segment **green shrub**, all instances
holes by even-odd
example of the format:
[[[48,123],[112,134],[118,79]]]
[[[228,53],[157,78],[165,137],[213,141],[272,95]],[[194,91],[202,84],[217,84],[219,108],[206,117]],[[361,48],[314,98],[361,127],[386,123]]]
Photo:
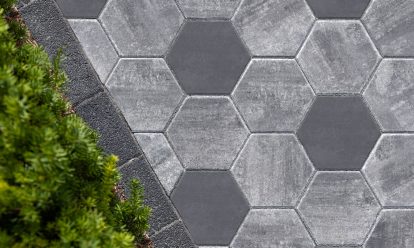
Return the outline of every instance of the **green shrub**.
[[[97,146],[97,134],[93,131],[78,117],[73,112],[70,106],[61,95],[60,90],[66,79],[65,75],[59,68],[59,57],[51,64],[47,55],[40,47],[35,46],[27,38],[27,31],[16,18],[0,18],[0,247],[132,247],[143,240],[148,226],[149,208],[143,205],[143,197],[142,188],[135,181],[131,187],[132,195],[128,200],[120,200],[115,186],[119,179],[116,167],[117,158],[113,156],[106,156]],[[0,16],[5,16],[1,7],[9,10],[11,1],[0,0]]]

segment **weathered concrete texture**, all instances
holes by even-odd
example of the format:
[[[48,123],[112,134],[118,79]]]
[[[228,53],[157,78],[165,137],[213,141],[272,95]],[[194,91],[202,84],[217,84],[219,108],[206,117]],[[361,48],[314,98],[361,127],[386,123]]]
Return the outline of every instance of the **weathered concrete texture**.
[[[164,229],[160,232],[152,236],[151,239],[153,241],[154,247],[159,248],[169,248],[173,247],[182,248],[198,248],[193,243],[187,232],[183,223],[181,222],[176,222],[176,223]]]
[[[374,228],[373,232],[366,243],[365,248],[407,248],[414,247],[414,210],[383,210],[380,215],[378,222]]]
[[[102,12],[100,18],[104,27],[121,55],[126,56],[140,56],[163,55],[176,35],[184,19],[174,1],[166,0],[160,0],[156,1],[150,0],[108,0],[110,1]]]
[[[162,133],[140,133],[135,135],[137,140],[157,176],[167,193],[170,194],[176,183],[184,170],[181,164],[177,158],[174,152],[168,143],[167,139],[165,137]]]
[[[299,48],[312,24],[315,19],[310,9],[304,0],[244,0],[240,8],[233,19],[234,24],[249,48],[254,55],[269,56],[267,55],[278,56],[294,56]]]
[[[255,209],[250,211],[231,245],[232,248],[267,248],[271,247],[278,248],[313,248],[314,244],[302,223],[294,210],[288,209],[280,210],[272,209],[263,209],[259,210]]]
[[[199,248],[228,248],[230,247],[224,246],[199,246]]]
[[[107,83],[108,89],[120,108],[133,131],[162,131],[184,95],[167,65],[163,59],[160,58],[156,59],[121,59]]]
[[[59,6],[62,11],[64,16],[67,18],[97,18],[107,1],[108,0],[87,0],[89,1],[81,0],[55,0]]]
[[[375,219],[380,207],[373,194],[364,180],[360,172],[318,172],[298,208],[306,223],[318,244],[361,245]]]
[[[233,174],[252,206],[295,206],[298,199],[306,186],[311,175],[314,169],[304,150],[293,134],[252,134],[232,169]]]
[[[177,153],[183,163],[184,167],[192,169],[228,169],[247,137],[249,132],[228,97],[188,97],[167,130],[167,134],[171,141],[174,149]]]
[[[178,3],[185,16],[188,18],[231,18],[240,2],[240,0],[177,0]]]
[[[198,245],[228,245],[237,231],[249,209],[248,204],[232,176],[229,171],[187,171],[183,176],[173,193],[171,198],[190,232],[193,239]]]
[[[318,248],[362,248],[362,246],[352,245],[348,246],[348,245],[343,246],[345,245],[319,245],[315,247]]]
[[[347,1],[341,0],[307,0],[307,2],[313,11],[314,14],[319,18],[360,18],[369,4],[371,0],[345,0]]]
[[[384,134],[381,138],[377,146],[368,159],[363,169],[368,181],[377,195],[383,206],[414,206],[414,135],[400,135]]]
[[[99,76],[101,81],[104,82],[108,76],[118,59],[117,53],[116,52],[98,21],[94,20],[80,19],[70,19],[68,21],[80,42],[82,46],[84,51],[89,59],[95,70]]]
[[[366,82],[380,59],[379,55],[372,44],[369,37],[361,23],[358,21],[347,20],[349,21],[317,21],[308,39],[298,55],[298,60],[310,82],[318,93],[356,93],[360,92]]]
[[[414,0],[402,0],[398,1],[388,0],[373,0],[373,4],[370,6],[362,20],[366,25],[371,37],[383,56],[414,56]]]
[[[414,59],[384,59],[379,66],[372,80],[364,93],[364,96],[375,116],[378,120],[384,131],[414,131]]]
[[[310,86],[304,77],[299,67],[294,60],[254,59],[248,67],[246,72],[237,86],[232,96],[247,124],[252,131],[296,131],[300,122],[311,105],[314,95]]]

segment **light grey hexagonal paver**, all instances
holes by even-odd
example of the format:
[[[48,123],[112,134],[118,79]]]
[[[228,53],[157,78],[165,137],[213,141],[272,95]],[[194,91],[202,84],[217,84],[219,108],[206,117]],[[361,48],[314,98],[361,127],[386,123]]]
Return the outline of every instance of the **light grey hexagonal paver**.
[[[162,131],[184,95],[169,68],[163,59],[122,59],[117,66],[107,83],[107,87],[113,97],[123,113],[132,130],[137,132],[154,131]]]
[[[109,2],[101,14],[100,19],[120,54],[124,56],[140,56],[163,55],[176,35],[184,19],[179,10],[175,2],[170,0],[159,0],[155,1],[151,0],[109,0]]]
[[[84,19],[70,19],[68,21],[76,35],[81,44],[84,51],[98,75],[102,82],[105,82],[111,71],[115,65],[118,59],[118,56],[115,50],[98,21],[91,19],[90,20]]]
[[[380,139],[378,144],[370,155],[363,169],[363,172],[366,176],[368,181],[381,202],[383,206],[414,206],[414,135],[404,134],[384,134]]]
[[[233,23],[251,51],[254,55],[265,56],[294,56],[305,38],[311,26],[315,19],[310,9],[304,0],[270,0],[266,1],[260,0],[244,0],[240,8],[233,19]]]
[[[362,176],[359,172],[317,172],[315,178],[309,187],[308,191],[302,200],[298,208],[306,223],[318,244],[358,245],[362,244],[380,209],[380,205],[376,200]]]
[[[295,206],[297,201],[307,184],[309,179],[312,174],[314,169],[303,148],[293,134],[252,134],[241,152],[232,169],[233,174],[252,206]]]
[[[188,18],[231,18],[240,2],[240,0],[177,0],[178,3],[185,16]]]
[[[167,130],[167,134],[170,139],[175,150],[186,168],[199,169],[228,169],[235,158],[243,143],[246,139],[249,133],[233,105],[228,97],[188,97]]]
[[[359,21],[349,20],[341,20],[337,21],[317,21],[308,39],[301,50],[298,55],[298,60],[310,82],[318,93],[359,93],[368,80],[372,72],[380,59],[380,56],[373,45],[365,29]]]
[[[231,246],[233,248],[313,248],[314,244],[308,233],[294,210],[290,209],[254,209],[249,212],[246,218],[234,240]]]
[[[379,66],[372,80],[363,94],[375,116],[378,120],[382,128],[386,131],[414,131],[414,59],[384,59]]]
[[[247,124],[252,131],[295,131],[312,102],[314,95],[310,85],[308,84],[295,60],[263,59],[254,59],[248,67],[246,72],[237,86],[232,96]]]
[[[164,188],[168,195],[170,194],[174,187],[184,170],[181,164],[177,158],[174,152],[168,143],[167,139],[165,137],[162,133],[140,133],[135,135],[136,139],[141,147],[154,171]]]

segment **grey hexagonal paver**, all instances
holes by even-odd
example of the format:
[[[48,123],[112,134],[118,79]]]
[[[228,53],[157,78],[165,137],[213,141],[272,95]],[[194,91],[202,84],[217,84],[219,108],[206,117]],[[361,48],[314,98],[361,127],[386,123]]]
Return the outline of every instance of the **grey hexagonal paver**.
[[[270,248],[313,248],[314,244],[302,223],[294,210],[290,209],[254,209],[250,211],[242,225],[231,246],[233,248]]]
[[[340,18],[346,19],[350,18],[354,18],[359,19],[363,14],[370,2],[370,0],[345,0],[347,1],[339,0],[307,0],[307,2],[313,11],[314,14],[319,18],[327,19]]]
[[[240,0],[177,0],[178,3],[182,10],[184,14],[187,18],[231,18],[240,2]]]
[[[390,0],[374,0],[372,4],[365,15],[362,20],[366,25],[371,37],[383,56],[414,56],[414,46],[413,42],[414,38],[414,0],[402,0],[398,1]]]
[[[240,156],[236,161],[232,169],[233,174],[252,206],[295,206],[297,201],[307,184],[313,172],[313,167],[304,150],[293,134],[252,134],[241,152]]]
[[[414,159],[414,135],[402,134],[398,135],[388,134],[384,134],[381,138],[375,149],[370,155],[363,169],[368,181],[381,202],[383,206],[414,206]]]
[[[233,23],[251,51],[254,55],[265,56],[294,56],[297,52],[313,22],[315,19],[310,9],[304,0],[270,0],[266,1],[260,0],[244,0],[233,19]]]
[[[379,66],[372,80],[363,94],[375,116],[378,120],[382,128],[386,131],[414,131],[414,59],[384,59]]]
[[[166,0],[160,0],[156,1],[150,0],[109,0],[109,2],[103,11],[100,17],[102,24],[115,45],[120,54],[124,56],[146,56],[163,55],[176,35],[184,19],[174,1]]]
[[[184,95],[167,65],[163,59],[122,59],[116,67],[113,73],[107,83],[107,87],[113,97],[120,108],[133,131],[162,131]]]
[[[186,168],[197,169],[228,169],[235,158],[243,143],[246,139],[249,133],[233,105],[228,97],[188,97],[167,130],[167,134],[170,139],[175,150]]]
[[[308,84],[295,60],[276,59],[254,59],[248,67],[246,72],[237,86],[232,95],[235,102],[251,130],[263,132],[268,131],[296,131],[300,122],[311,104],[314,96],[313,92],[309,84]]]
[[[336,21],[318,21],[315,25],[308,39],[301,50],[298,55],[298,60],[310,82],[318,93],[356,93],[360,92],[380,59],[380,56],[373,45],[367,33],[362,25],[359,21],[347,20],[340,20]]]
[[[317,172],[315,177],[298,208],[306,223],[318,244],[360,245],[363,243],[364,239],[375,220],[376,216],[380,209],[379,204],[360,173],[361,172]]]
[[[66,18],[97,18],[103,8],[108,0],[87,0],[89,1],[81,0],[56,0],[56,2]]]

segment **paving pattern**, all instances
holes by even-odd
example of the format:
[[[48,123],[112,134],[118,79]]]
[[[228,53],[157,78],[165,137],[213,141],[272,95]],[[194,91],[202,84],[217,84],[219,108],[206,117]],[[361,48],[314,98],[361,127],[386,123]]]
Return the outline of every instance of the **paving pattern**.
[[[414,248],[414,0],[140,0],[96,0],[86,7],[74,0],[57,1],[94,68],[124,116],[159,180],[178,212],[195,244],[203,248],[292,248],[319,247]],[[137,171],[126,165],[120,168],[127,177],[134,177]],[[169,241],[175,237],[162,237]]]

